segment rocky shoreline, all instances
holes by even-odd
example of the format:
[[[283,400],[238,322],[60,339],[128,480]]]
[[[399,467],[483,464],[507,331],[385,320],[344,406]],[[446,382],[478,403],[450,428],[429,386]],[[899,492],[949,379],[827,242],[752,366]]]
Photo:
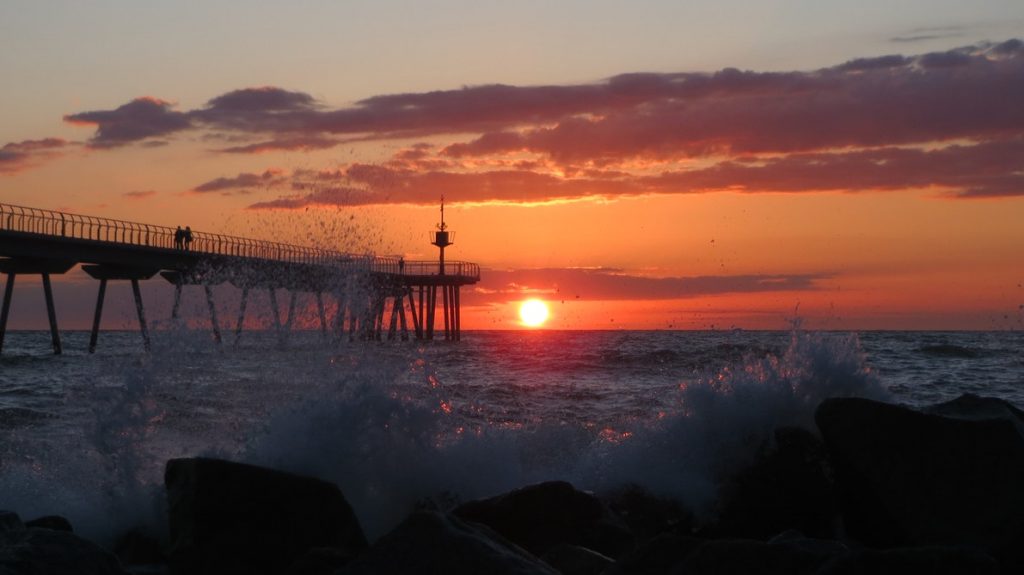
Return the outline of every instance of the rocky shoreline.
[[[451,575],[474,574],[650,575],[731,573],[832,575],[858,573],[1024,573],[1024,412],[1001,400],[965,395],[953,401],[918,410],[864,399],[839,398],[822,401],[815,414],[816,432],[793,428],[777,428],[773,444],[764,446],[757,462],[733,477],[724,478],[713,519],[699,519],[680,503],[660,498],[635,485],[595,496],[558,480],[529,486],[491,498],[449,506],[426,502],[389,533],[370,544],[343,493],[331,483],[256,466],[207,458],[172,459],[165,471],[169,542],[163,543],[137,532],[125,533],[109,551],[75,535],[68,521],[55,515],[23,522],[15,513],[0,511],[0,574],[241,574],[330,575],[432,573]]]

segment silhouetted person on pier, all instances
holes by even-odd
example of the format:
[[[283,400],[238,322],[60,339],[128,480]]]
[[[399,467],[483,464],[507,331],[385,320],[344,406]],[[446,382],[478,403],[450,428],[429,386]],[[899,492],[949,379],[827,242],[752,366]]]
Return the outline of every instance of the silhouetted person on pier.
[[[193,238],[192,233],[190,226],[186,226],[185,230],[183,234],[184,242],[184,249],[188,251],[192,248],[190,247]]]
[[[174,245],[175,249],[182,249],[184,240],[184,232],[180,226],[178,226],[175,232],[174,237]]]
[[[400,274],[404,274],[404,270],[405,264],[404,257],[400,257],[399,261],[398,262],[399,272]]]

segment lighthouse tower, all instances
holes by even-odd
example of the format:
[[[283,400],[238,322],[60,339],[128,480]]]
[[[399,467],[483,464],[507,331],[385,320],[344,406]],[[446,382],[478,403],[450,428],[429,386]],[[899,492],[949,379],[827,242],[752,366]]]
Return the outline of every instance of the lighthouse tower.
[[[442,195],[440,208],[441,218],[440,223],[436,225],[437,230],[432,233],[433,239],[431,243],[439,248],[439,275],[445,275],[445,266],[444,251],[446,247],[454,244],[454,232],[448,231],[447,226],[444,220],[444,198]]]

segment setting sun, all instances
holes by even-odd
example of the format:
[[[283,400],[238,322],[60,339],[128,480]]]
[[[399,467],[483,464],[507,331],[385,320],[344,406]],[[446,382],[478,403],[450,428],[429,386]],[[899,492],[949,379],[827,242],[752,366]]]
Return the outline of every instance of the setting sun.
[[[530,299],[521,304],[519,310],[519,315],[523,325],[530,327],[539,327],[548,319],[549,313],[548,307],[546,303],[540,300],[534,299]]]

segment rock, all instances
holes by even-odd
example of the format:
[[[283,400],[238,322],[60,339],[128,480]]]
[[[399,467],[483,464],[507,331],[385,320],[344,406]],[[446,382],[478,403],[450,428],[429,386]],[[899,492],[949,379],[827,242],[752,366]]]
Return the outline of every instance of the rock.
[[[12,530],[21,530],[25,528],[25,526],[17,513],[5,510],[0,510],[0,533]]]
[[[578,490],[567,482],[551,481],[526,487],[488,499],[465,503],[454,510],[454,514],[466,520],[484,524],[539,557],[556,545],[565,544],[576,545],[592,549],[610,557],[617,557],[633,547],[633,538],[627,527],[595,496]]]
[[[314,548],[307,551],[292,563],[285,572],[286,575],[332,575],[340,568],[352,561],[354,557],[350,552],[337,548]]]
[[[979,396],[974,394],[966,393],[953,400],[937,404],[924,408],[924,412],[953,418],[969,420],[1002,419],[1012,422],[1020,433],[1024,434],[1024,412],[1005,400]]]
[[[621,519],[639,541],[646,541],[662,533],[670,531],[683,534],[691,533],[694,525],[694,517],[692,512],[677,501],[656,496],[640,486],[632,484],[602,495],[601,499],[615,515]]]
[[[815,575],[859,575],[867,573],[874,575],[903,575],[915,573],[927,573],[931,575],[995,575],[1001,572],[999,566],[992,557],[979,550],[960,547],[928,547],[924,548],[901,548],[889,550],[862,549],[839,556],[822,567]]]
[[[7,575],[125,575],[116,557],[96,545],[69,532],[44,528],[23,528],[0,530],[0,573]]]
[[[244,464],[205,458],[169,460],[165,473],[170,533],[170,561],[172,572],[186,574],[245,574],[280,573],[307,550],[316,547],[336,547],[355,553],[367,547],[365,536],[347,501],[337,486],[320,480]]]
[[[120,536],[114,544],[114,552],[124,566],[155,565],[164,564],[168,561],[159,542],[156,538],[138,529],[133,529]]]
[[[827,399],[818,408],[815,416],[836,471],[837,491],[849,536],[875,547],[973,545],[990,552],[1009,573],[1024,569],[1024,460],[1024,441],[1013,423],[1005,419],[965,420],[918,412],[903,407],[862,399]]]
[[[811,575],[829,558],[788,544],[774,544],[751,540],[710,540],[698,546],[673,568],[673,573],[684,573],[688,575],[721,574],[778,575]]]
[[[587,548],[571,545],[562,544],[552,547],[540,558],[546,563],[550,565],[563,575],[599,575],[615,562],[612,559]]]
[[[61,531],[72,532],[74,531],[70,521],[61,516],[55,515],[48,516],[45,516],[26,522],[24,526],[29,527],[43,528]]]
[[[775,447],[763,454],[751,467],[739,473],[723,487],[718,506],[718,517],[710,532],[716,537],[764,539],[783,531],[793,529],[814,538],[835,538],[838,513],[831,474],[823,444],[813,433],[800,428],[780,428],[775,431]]]
[[[554,569],[485,527],[472,525],[452,515],[427,510],[415,512],[394,530],[380,539],[367,551],[337,572],[337,575],[404,575],[408,574],[427,575],[558,575]]]
[[[676,533],[664,533],[642,543],[635,550],[621,558],[606,571],[604,575],[661,575],[670,572],[673,566],[681,563],[698,547],[706,543],[706,540]]]
[[[830,558],[840,556],[848,552],[848,547],[843,543],[839,541],[830,539],[825,539],[809,538],[798,532],[791,530],[771,538],[768,542],[769,544],[782,545],[808,553],[817,557],[823,561]]]

